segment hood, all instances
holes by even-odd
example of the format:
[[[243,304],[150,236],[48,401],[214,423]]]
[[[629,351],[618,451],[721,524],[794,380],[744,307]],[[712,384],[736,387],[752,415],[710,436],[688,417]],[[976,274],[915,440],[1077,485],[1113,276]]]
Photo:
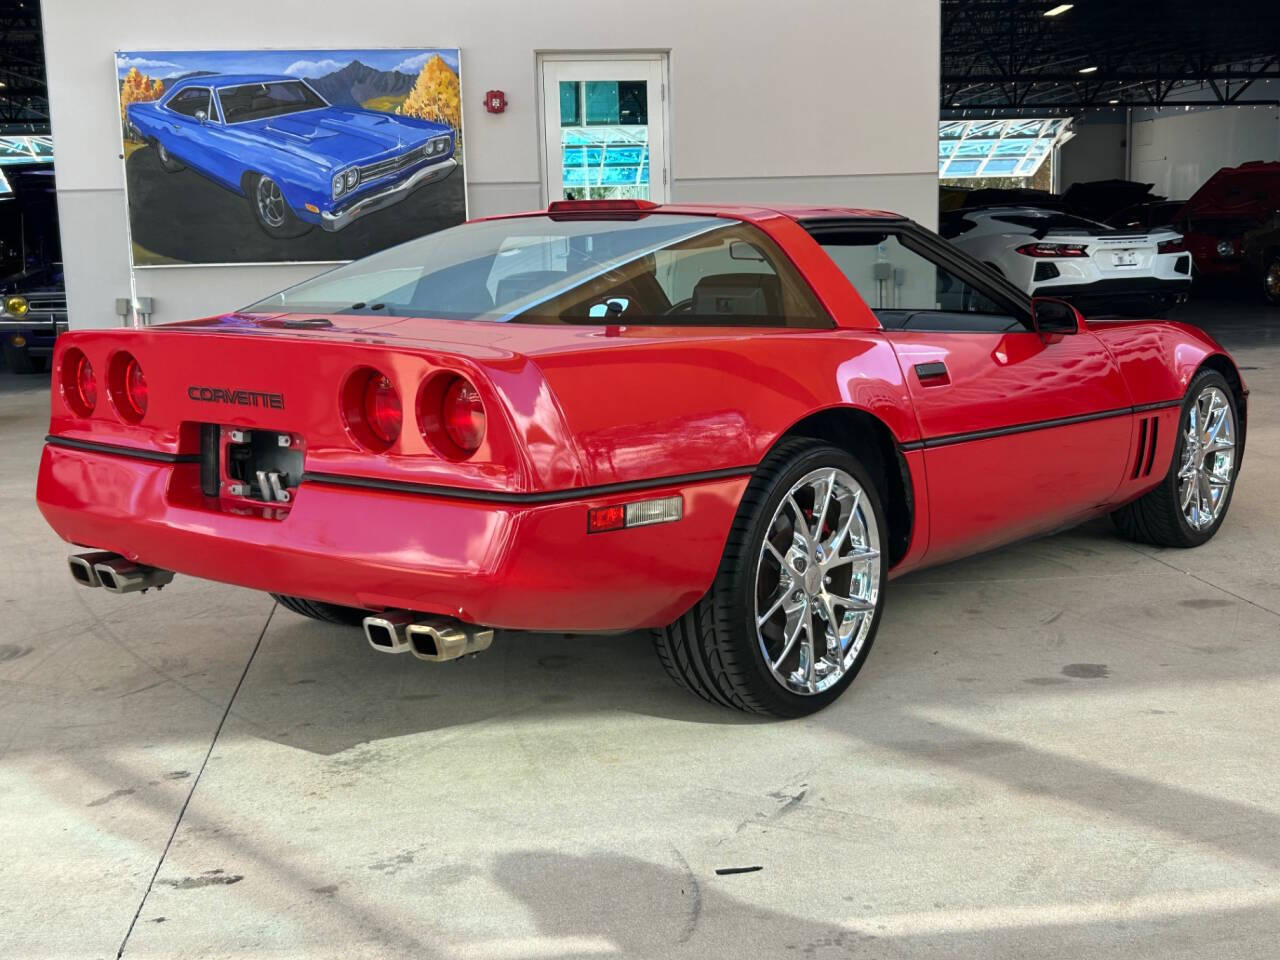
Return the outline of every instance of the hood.
[[[1273,213],[1280,209],[1280,162],[1253,162],[1230,168],[1222,168],[1194,193],[1178,213],[1179,219],[1191,216],[1231,217],[1260,221],[1269,219]]]
[[[262,140],[295,151],[300,151],[336,166],[372,161],[387,156],[395,156],[434,137],[452,132],[448,126],[427,121],[353,108],[328,107],[238,124],[243,132],[250,133]]]

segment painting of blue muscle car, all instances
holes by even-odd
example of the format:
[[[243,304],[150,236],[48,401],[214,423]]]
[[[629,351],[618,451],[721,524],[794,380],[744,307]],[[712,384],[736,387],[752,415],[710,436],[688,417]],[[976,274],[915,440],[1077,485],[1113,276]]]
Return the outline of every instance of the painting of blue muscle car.
[[[267,51],[240,54],[227,52],[117,54],[135,264],[347,259],[465,220],[465,194],[424,189],[447,181],[460,165],[461,135],[456,51],[391,51]],[[264,240],[255,241],[232,226],[237,218],[247,228],[251,218]],[[442,198],[440,215],[424,215],[423,196]],[[154,76],[137,65],[152,68],[167,64],[170,74]],[[262,64],[275,70],[245,71],[248,64]],[[225,199],[209,191],[215,184]]]

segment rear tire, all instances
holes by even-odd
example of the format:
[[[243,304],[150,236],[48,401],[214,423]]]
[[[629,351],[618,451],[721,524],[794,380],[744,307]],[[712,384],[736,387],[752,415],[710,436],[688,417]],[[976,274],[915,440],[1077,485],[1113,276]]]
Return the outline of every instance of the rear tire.
[[[1280,251],[1273,251],[1264,258],[1262,269],[1260,286],[1264,301],[1273,305],[1280,305]]]
[[[782,442],[758,468],[742,499],[712,589],[673,625],[651,632],[657,655],[674,681],[708,702],[777,717],[802,717],[826,707],[847,689],[869,654],[883,608],[887,564],[878,551],[889,538],[878,491],[868,471],[851,454],[818,440],[799,438]]]
[[[270,594],[284,608],[308,618],[327,623],[354,626],[361,625],[368,612],[363,610],[290,596]]]
[[[1241,453],[1238,410],[1232,390],[1221,373],[1204,368],[1192,378],[1178,420],[1178,439],[1167,475],[1156,488],[1110,515],[1121,536],[1134,541],[1165,547],[1189,548],[1201,545],[1215,535],[1226,516],[1238,474]],[[1225,406],[1226,413],[1205,414],[1205,410],[1220,411]],[[1213,437],[1210,443],[1203,442],[1206,435]],[[1208,464],[1208,470],[1201,469],[1200,463]]]

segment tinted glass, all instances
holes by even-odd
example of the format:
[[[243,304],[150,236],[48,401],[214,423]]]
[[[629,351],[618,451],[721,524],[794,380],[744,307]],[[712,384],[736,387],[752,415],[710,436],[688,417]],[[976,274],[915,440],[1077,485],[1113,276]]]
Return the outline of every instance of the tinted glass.
[[[1092,233],[1109,230],[1105,225],[1082,218],[1055,212],[1046,212],[1041,214],[1033,213],[1003,214],[993,215],[991,220],[1024,228],[1029,231],[1042,232],[1065,230]]]
[[[943,266],[908,248],[893,234],[852,231],[848,233],[816,235],[816,239],[854,286],[866,304],[889,324],[882,314],[886,312],[942,312],[984,315],[1005,318],[1012,324],[1014,313],[1008,305],[996,301]],[[988,329],[987,323],[974,329]]]
[[[194,117],[197,111],[202,111],[209,116],[210,92],[207,88],[192,88],[181,91],[168,101],[167,108],[175,112],[190,117]]]
[[[281,81],[249,84],[220,89],[219,96],[227,123],[235,123],[272,117],[325,106],[325,102],[306,85],[300,81]]]
[[[777,246],[754,226],[719,218],[654,214],[631,220],[554,219],[550,217],[512,218],[468,224],[430,235],[339,268],[251,306],[251,311],[394,315],[527,323],[811,327],[833,326],[809,288]]]

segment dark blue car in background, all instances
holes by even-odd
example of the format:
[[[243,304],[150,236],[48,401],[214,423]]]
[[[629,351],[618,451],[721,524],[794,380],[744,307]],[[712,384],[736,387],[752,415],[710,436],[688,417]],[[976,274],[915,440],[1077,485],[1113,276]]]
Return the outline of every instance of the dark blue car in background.
[[[164,169],[173,173],[187,166],[224,187],[246,197],[260,227],[272,237],[297,237],[317,225],[328,231],[338,231],[358,217],[395,204],[420,187],[447,177],[456,168],[454,131],[444,124],[362,108],[329,104],[304,80],[282,75],[199,75],[180,80],[158,101],[129,103],[126,116],[134,136],[154,146]]]

